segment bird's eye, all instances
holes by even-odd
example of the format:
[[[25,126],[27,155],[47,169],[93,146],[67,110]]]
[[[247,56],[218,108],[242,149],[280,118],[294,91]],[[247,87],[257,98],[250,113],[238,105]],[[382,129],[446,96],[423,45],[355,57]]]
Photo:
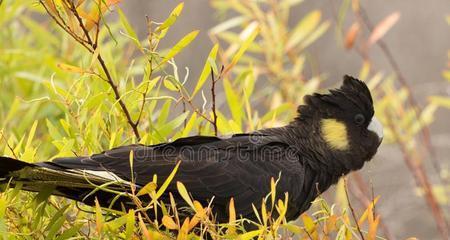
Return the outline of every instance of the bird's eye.
[[[356,114],[354,118],[355,123],[360,126],[361,125],[365,122],[365,118],[363,114]]]

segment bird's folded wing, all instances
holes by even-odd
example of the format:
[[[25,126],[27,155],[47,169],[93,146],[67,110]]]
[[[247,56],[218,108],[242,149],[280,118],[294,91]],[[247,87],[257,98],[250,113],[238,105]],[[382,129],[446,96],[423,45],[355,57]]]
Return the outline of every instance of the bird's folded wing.
[[[173,170],[177,162],[181,161],[179,168],[167,191],[177,195],[176,181],[182,182],[194,199],[204,202],[214,196],[214,205],[225,209],[231,197],[234,198],[236,209],[240,214],[247,215],[251,209],[251,203],[260,206],[261,199],[270,192],[270,181],[272,177],[276,180],[281,175],[276,191],[281,195],[288,190],[302,189],[304,174],[304,169],[300,161],[298,153],[294,152],[284,143],[275,137],[263,135],[249,135],[241,134],[225,139],[213,137],[193,137],[179,139],[171,143],[149,146],[133,145],[116,148],[90,157],[58,159],[54,160],[55,163],[64,167],[75,168],[84,168],[88,170],[109,171],[125,180],[131,181],[132,174],[136,184],[143,186],[152,180],[154,175],[158,175],[158,184],[162,184]],[[129,155],[133,151],[133,175],[130,167]]]

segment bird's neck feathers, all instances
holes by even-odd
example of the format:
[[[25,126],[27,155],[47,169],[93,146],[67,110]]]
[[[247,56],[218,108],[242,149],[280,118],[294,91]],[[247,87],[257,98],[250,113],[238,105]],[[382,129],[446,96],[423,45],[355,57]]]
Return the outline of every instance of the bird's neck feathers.
[[[319,171],[324,171],[334,176],[341,176],[346,174],[353,170],[360,169],[367,160],[350,146],[350,139],[348,139],[345,125],[334,119],[323,119],[320,121],[293,121],[286,127],[298,133],[294,135],[303,136],[295,139],[291,138],[291,143],[298,148],[299,155],[301,155],[303,162],[307,164],[313,169]]]

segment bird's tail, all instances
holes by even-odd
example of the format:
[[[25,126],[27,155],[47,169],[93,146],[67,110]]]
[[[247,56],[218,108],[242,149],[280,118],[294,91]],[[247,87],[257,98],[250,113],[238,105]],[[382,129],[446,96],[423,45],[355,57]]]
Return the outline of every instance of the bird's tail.
[[[10,186],[20,185],[23,190],[38,192],[45,188],[52,189],[52,195],[56,195],[66,197],[74,200],[81,201],[92,206],[96,197],[106,198],[98,201],[102,202],[109,202],[108,198],[114,198],[113,192],[124,192],[129,191],[129,185],[122,182],[116,181],[103,177],[91,174],[81,170],[65,168],[49,162],[34,164],[7,157],[0,157],[0,183],[7,184]],[[101,192],[104,194],[90,194],[94,192]],[[109,191],[104,191],[106,187]]]

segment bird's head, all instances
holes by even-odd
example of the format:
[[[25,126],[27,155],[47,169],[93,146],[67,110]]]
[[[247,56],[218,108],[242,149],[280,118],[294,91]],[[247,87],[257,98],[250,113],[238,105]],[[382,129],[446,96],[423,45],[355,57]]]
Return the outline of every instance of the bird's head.
[[[311,125],[317,143],[327,150],[323,151],[332,154],[337,161],[343,161],[339,165],[344,166],[348,170],[355,170],[361,168],[365,161],[370,160],[376,152],[383,138],[383,129],[381,124],[374,115],[373,101],[369,90],[365,83],[359,80],[349,76],[345,76],[341,88],[331,90],[326,94],[317,94],[309,95],[304,98],[305,105],[298,106],[299,115],[298,120]]]

